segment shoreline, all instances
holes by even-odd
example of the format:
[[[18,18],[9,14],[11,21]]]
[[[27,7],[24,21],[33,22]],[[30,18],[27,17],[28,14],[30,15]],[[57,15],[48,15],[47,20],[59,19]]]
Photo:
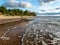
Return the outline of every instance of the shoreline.
[[[15,19],[17,19],[17,17],[16,18],[10,18],[9,17],[4,19],[2,19],[0,18],[2,20],[2,22],[0,22],[0,41],[1,43],[0,43],[1,45],[21,45],[21,39],[22,39],[22,36],[25,31],[25,25],[29,23],[29,20],[31,20],[31,18],[33,18],[34,16],[25,16],[25,17],[23,17],[24,19],[28,19],[28,20],[20,20],[20,18],[18,18],[18,20],[15,20]],[[9,22],[8,21],[9,21],[13,19],[13,21]],[[8,23],[4,23],[4,21]],[[14,20],[15,20],[15,21]],[[2,24],[1,24],[2,23]]]
[[[23,39],[19,37],[22,36],[24,31],[25,31],[25,27],[24,27],[27,23],[28,25],[28,21],[16,21],[18,22],[13,23],[15,22],[11,23],[3,24],[0,25],[0,41],[1,43],[0,44],[3,45],[14,45],[12,44],[16,45],[20,45],[21,43],[21,39]]]
[[[0,16],[0,24],[3,24],[13,22],[21,20],[21,17],[22,16]],[[22,18],[25,19],[29,20],[30,19],[36,17],[34,16],[23,16]]]
[[[13,29],[15,27],[23,27],[30,21],[14,21],[16,22],[12,22],[1,24],[0,25],[0,36],[1,36],[9,29]]]

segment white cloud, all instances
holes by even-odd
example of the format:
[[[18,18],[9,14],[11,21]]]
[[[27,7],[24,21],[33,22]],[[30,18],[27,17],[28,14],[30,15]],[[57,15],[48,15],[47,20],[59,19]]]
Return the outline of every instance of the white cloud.
[[[27,8],[32,8],[33,7],[32,3],[23,1],[11,0],[9,0],[3,4],[4,6],[9,7],[16,7]]]
[[[20,4],[22,7],[31,8],[33,7],[31,3],[27,2],[21,2]]]
[[[39,10],[40,10],[39,14],[40,13],[56,13],[60,12],[60,9],[57,10],[56,8],[60,8],[59,4],[55,6],[54,7],[55,3],[56,3],[60,2],[60,0],[55,0],[53,1],[52,1],[48,3],[49,2],[45,3],[43,1],[42,5],[41,5]],[[42,10],[46,10],[45,11],[41,11]]]
[[[40,9],[39,13],[59,13],[60,12],[60,8],[58,11],[55,7],[54,9],[41,9],[45,11],[42,11]]]
[[[55,1],[56,0],[38,0],[40,4],[40,5],[47,4],[51,2],[51,3]]]
[[[49,2],[46,3],[42,2],[41,6],[43,6],[46,5],[44,6],[52,4],[55,2],[53,1]]]

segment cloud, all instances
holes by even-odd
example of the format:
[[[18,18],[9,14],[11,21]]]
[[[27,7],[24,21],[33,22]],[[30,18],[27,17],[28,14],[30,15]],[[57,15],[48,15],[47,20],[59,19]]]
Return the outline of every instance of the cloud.
[[[3,4],[3,6],[8,7],[16,7],[27,8],[32,8],[33,7],[32,3],[23,1],[11,0],[8,1]]]
[[[47,3],[45,4],[52,2],[56,0],[38,0],[41,5]]]
[[[60,8],[60,7],[58,7],[54,9],[59,10]]]
[[[60,8],[56,8],[52,9],[48,9],[40,10],[39,14],[40,13],[56,13],[60,12]]]
[[[33,7],[31,3],[27,2],[22,2],[18,5],[21,7],[32,8]]]
[[[44,0],[39,0],[39,2],[41,5],[40,6],[39,12],[38,13],[42,15],[44,14],[45,15],[45,14],[47,15],[48,14],[48,15],[57,15],[57,14],[60,15],[60,7],[59,4],[60,4],[60,0],[49,0],[48,2],[47,0],[44,1]],[[40,2],[42,2],[40,3]],[[46,2],[45,1],[46,1]],[[42,3],[42,4],[41,3]]]
[[[45,12],[45,10],[40,10],[43,12]]]
[[[55,0],[41,0],[45,3],[46,3],[50,2]]]

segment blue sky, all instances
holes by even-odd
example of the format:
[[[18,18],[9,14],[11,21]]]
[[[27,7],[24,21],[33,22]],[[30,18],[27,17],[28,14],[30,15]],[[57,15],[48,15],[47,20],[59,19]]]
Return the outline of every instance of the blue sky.
[[[56,13],[60,12],[60,0],[0,0],[0,7],[2,5],[7,7],[8,8],[19,8],[23,10],[28,10],[40,13]]]

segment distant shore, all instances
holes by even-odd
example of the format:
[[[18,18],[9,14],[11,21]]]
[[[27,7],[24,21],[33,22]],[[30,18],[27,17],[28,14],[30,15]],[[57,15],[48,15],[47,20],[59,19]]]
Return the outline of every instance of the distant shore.
[[[12,22],[21,20],[21,16],[0,16],[0,24],[2,24]],[[35,17],[33,16],[23,16],[22,18],[26,19],[33,18]]]

